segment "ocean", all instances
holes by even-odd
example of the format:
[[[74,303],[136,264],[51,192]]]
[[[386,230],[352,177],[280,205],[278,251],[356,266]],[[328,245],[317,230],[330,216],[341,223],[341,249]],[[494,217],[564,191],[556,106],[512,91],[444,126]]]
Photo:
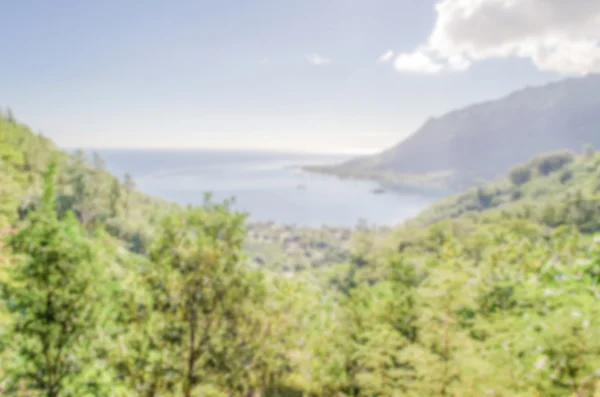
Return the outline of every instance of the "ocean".
[[[352,155],[298,154],[263,152],[219,151],[199,150],[195,151],[151,150],[95,150],[104,160],[109,171],[122,178],[126,172],[132,175],[139,190],[158,197],[183,204],[202,204],[205,192],[211,192],[215,201],[235,198],[234,208],[249,213],[249,221],[272,221],[283,224],[317,227],[324,226],[347,227],[356,226],[359,221],[380,225],[393,225],[415,215],[433,202],[434,198],[421,195],[392,193],[374,194],[373,190],[379,186],[374,182],[341,180],[335,177],[303,172],[294,166],[314,164],[331,164],[350,159]]]

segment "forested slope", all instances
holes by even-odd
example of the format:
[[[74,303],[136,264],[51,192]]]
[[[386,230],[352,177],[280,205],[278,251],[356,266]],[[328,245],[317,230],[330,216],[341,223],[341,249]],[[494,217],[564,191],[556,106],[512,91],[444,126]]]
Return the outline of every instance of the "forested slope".
[[[181,208],[147,197],[121,185],[100,166],[86,167],[9,118],[0,121],[0,149],[4,235],[0,255],[0,394],[8,396],[303,396],[325,397],[342,396],[597,396],[600,392],[600,244],[594,237],[598,225],[597,182],[600,160],[592,151],[582,158],[563,153],[543,156],[515,169],[508,180],[481,187],[478,208],[472,208],[470,192],[441,203],[433,213],[424,213],[417,224],[381,234],[365,228],[353,234],[350,258],[334,266],[311,270],[308,277],[282,278],[272,272],[246,267],[244,259],[244,216],[231,211],[227,205],[209,203],[199,208]],[[539,217],[528,201],[556,206],[556,216]],[[564,190],[572,190],[574,201],[562,201]]]
[[[31,131],[29,127],[17,121],[10,112],[0,117],[0,179],[2,183],[0,215],[0,222],[14,221],[17,216],[36,206],[41,199],[42,175],[52,160],[57,164],[57,208],[61,213],[73,208],[79,220],[88,228],[97,223],[104,224],[113,235],[129,242],[135,251],[142,252],[151,234],[153,227],[165,213],[175,210],[180,207],[162,200],[148,196],[136,190],[134,181],[128,175],[118,178],[108,173],[105,169],[102,159],[95,154],[91,162],[81,150],[71,155],[59,149],[48,139]]]
[[[472,188],[462,193],[447,197],[424,211],[408,223],[413,226],[431,224],[441,220],[492,210],[515,211],[520,210],[527,211],[532,219],[549,226],[573,223],[586,232],[600,232],[600,155],[589,145],[584,148],[583,154],[579,155],[571,151],[562,151],[539,154],[527,162],[514,166],[506,176],[495,181]]]

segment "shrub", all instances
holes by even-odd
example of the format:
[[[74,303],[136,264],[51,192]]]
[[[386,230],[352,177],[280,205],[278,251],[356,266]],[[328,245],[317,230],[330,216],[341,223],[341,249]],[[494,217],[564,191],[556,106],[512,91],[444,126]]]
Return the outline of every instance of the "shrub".
[[[519,186],[524,184],[531,180],[532,173],[531,168],[526,165],[521,165],[512,169],[509,174],[510,179],[514,185]]]
[[[560,177],[560,181],[563,185],[564,184],[573,178],[573,172],[570,170],[565,170],[561,175]]]
[[[540,175],[548,175],[557,171],[561,169],[566,165],[571,163],[575,160],[575,156],[570,152],[556,152],[538,156],[534,160],[537,170]]]

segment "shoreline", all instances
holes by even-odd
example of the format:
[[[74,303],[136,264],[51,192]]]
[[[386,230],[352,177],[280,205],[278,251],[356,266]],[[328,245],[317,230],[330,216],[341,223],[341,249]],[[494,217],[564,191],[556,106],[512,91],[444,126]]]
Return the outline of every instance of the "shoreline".
[[[377,183],[378,187],[374,190],[384,189],[384,193],[411,195],[420,195],[436,199],[444,198],[457,192],[456,190],[439,186],[430,186],[407,183],[393,183],[387,182],[375,176],[371,177],[367,176],[353,175],[341,172],[337,172],[328,166],[303,166],[299,165],[293,167],[307,173],[334,177],[341,181],[348,180],[371,182]]]

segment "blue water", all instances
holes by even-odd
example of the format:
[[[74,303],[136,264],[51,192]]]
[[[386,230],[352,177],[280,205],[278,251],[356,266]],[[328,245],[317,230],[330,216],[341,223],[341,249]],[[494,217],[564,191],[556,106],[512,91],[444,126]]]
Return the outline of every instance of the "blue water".
[[[312,174],[291,167],[299,165],[336,163],[352,157],[347,155],[298,154],[224,151],[200,151],[96,150],[105,161],[109,171],[121,177],[127,172],[132,175],[139,190],[152,195],[183,204],[199,204],[203,202],[205,192],[211,192],[215,201],[235,197],[237,209],[248,212],[251,220],[269,221],[306,226],[355,226],[361,219],[371,224],[388,225],[396,224],[416,214],[435,200],[430,197],[415,195],[384,194],[376,195],[371,191],[378,186],[371,182],[339,180],[335,177]],[[298,185],[305,185],[305,189],[299,190]]]

